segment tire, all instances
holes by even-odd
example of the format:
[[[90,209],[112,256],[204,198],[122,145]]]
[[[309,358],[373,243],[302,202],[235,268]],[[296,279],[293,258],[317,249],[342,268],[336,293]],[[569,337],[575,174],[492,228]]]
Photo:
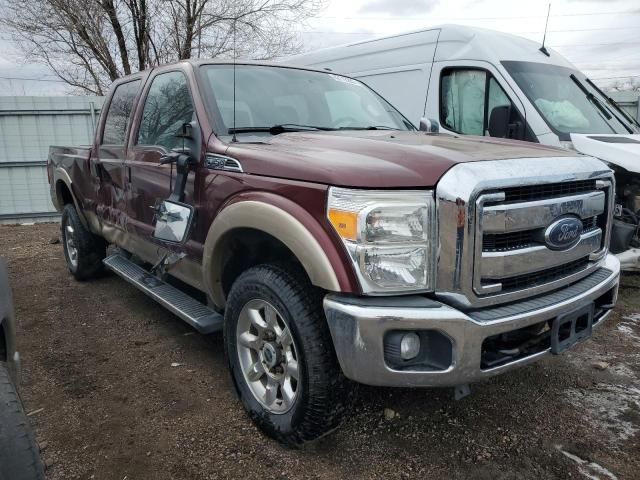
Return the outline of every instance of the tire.
[[[44,469],[39,453],[39,449],[15,388],[4,365],[0,363],[0,479],[13,480],[45,480]]]
[[[224,333],[225,352],[236,391],[251,419],[269,436],[289,446],[298,446],[317,439],[337,428],[348,414],[352,399],[352,386],[345,378],[338,363],[322,306],[322,293],[312,286],[304,274],[275,265],[260,265],[246,271],[234,282],[227,300]],[[253,310],[263,319],[268,318],[267,310],[271,307],[276,311],[274,331],[281,330],[281,335],[273,339],[273,332],[261,334],[252,321],[245,343],[240,340]],[[247,360],[262,364],[266,371],[270,365],[262,362],[273,358],[268,351],[267,343],[276,344],[285,350],[279,354],[279,359],[286,359],[282,367],[277,366],[267,373],[255,373],[259,368],[247,368]],[[283,371],[276,374],[282,379],[276,391],[276,401],[268,406],[267,390],[274,369]],[[285,339],[287,328],[292,339],[291,346],[281,346],[289,343]],[[292,368],[292,357],[297,361],[297,369]],[[253,378],[260,376],[257,381],[250,381],[245,371]],[[251,334],[260,339],[255,343]],[[261,383],[266,384],[262,395]],[[247,347],[247,343],[252,343],[255,347]],[[297,381],[292,373],[297,372]],[[295,390],[293,400],[290,393]],[[290,379],[287,386],[287,375]]]
[[[65,258],[70,273],[78,280],[82,281],[95,277],[103,271],[103,266],[102,261],[105,257],[107,244],[103,239],[93,234],[84,227],[75,208],[72,204],[66,204],[63,210],[61,222],[61,235]]]

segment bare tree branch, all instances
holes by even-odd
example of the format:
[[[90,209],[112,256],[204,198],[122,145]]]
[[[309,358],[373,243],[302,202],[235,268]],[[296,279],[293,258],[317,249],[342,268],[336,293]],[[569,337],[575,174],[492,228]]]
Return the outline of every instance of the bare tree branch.
[[[0,24],[8,31],[27,59],[47,65],[56,76],[75,89],[88,93],[101,95],[115,79],[135,71],[194,56],[211,58],[232,56],[265,59],[299,52],[301,44],[293,26],[315,15],[324,7],[326,0],[29,0],[0,0]],[[233,49],[234,29],[237,49]]]

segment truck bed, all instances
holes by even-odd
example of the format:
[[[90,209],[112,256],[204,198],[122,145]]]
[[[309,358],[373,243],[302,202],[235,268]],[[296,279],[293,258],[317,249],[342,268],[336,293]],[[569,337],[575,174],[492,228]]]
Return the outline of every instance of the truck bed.
[[[89,161],[91,146],[87,145],[80,146],[50,146],[47,163],[47,173],[50,185],[50,192],[52,201],[57,210],[61,211],[64,205],[58,202],[57,185],[62,178],[67,177],[70,182],[79,185],[83,185],[89,177]],[[67,188],[72,188],[70,184]],[[80,192],[75,192],[76,196]]]
[[[57,167],[68,169],[75,163],[79,161],[82,162],[88,160],[91,148],[91,145],[83,145],[79,146],[50,146],[48,157],[48,164]]]

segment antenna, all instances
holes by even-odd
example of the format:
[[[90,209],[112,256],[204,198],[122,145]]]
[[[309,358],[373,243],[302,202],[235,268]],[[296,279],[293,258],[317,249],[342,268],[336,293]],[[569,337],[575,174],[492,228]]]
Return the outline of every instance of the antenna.
[[[543,38],[542,45],[539,51],[546,55],[546,56],[550,57],[550,55],[548,51],[545,46],[546,37],[550,13],[551,3],[549,3],[548,7],[548,11],[546,20]]]
[[[235,16],[234,14],[233,27],[233,133],[232,142],[237,142],[236,131],[236,31],[237,11]]]

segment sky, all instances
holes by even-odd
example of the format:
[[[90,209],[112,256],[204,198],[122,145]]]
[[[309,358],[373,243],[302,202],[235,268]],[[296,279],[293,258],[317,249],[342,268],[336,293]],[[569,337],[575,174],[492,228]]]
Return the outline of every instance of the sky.
[[[297,27],[305,51],[423,29],[446,23],[462,24],[507,32],[542,42],[549,0],[328,0],[326,8],[316,17]],[[629,77],[640,83],[640,0],[552,0],[546,44],[560,53],[599,85],[606,87],[618,82],[628,82]],[[44,80],[53,78],[44,66],[25,63],[6,38],[0,31],[0,95],[62,95],[69,91],[63,83]],[[42,81],[22,79],[35,78]]]

